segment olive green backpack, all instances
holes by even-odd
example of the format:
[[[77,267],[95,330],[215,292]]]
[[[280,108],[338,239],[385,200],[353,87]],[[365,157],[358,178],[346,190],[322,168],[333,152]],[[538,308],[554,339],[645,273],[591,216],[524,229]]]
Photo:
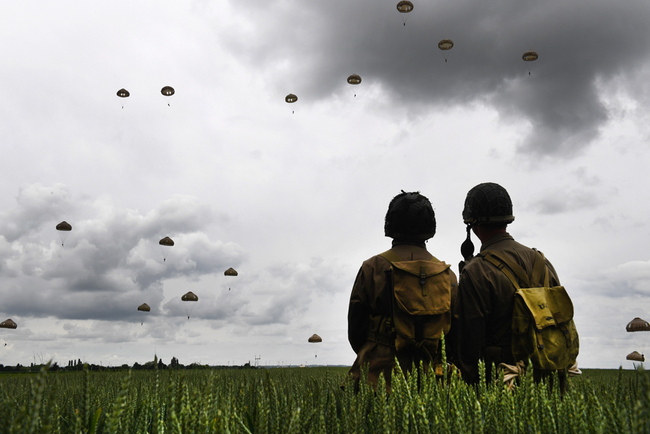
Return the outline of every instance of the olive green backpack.
[[[392,266],[389,272],[394,295],[391,307],[392,313],[392,325],[395,349],[399,351],[406,348],[417,348],[426,351],[430,360],[436,359],[439,354],[439,342],[443,335],[449,331],[451,320],[451,289],[452,283],[450,265],[436,259],[403,261],[394,251],[390,250],[380,255],[391,262]]]
[[[512,351],[516,361],[526,361],[530,359],[535,369],[547,371],[568,369],[575,364],[579,351],[579,339],[573,318],[574,312],[572,301],[563,286],[549,287],[549,274],[543,254],[538,251],[536,257],[530,281],[524,269],[510,258],[497,251],[483,251],[480,255],[499,269],[507,276],[516,289],[512,323]],[[530,287],[529,281],[536,285],[543,278],[543,287]]]

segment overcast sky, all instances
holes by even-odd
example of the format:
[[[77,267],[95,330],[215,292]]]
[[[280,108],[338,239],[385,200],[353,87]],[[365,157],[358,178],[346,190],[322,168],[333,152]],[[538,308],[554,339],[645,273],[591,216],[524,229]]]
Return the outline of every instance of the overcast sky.
[[[261,364],[351,364],[355,356],[347,341],[347,305],[352,284],[362,261],[390,247],[382,226],[389,201],[402,190],[422,192],[434,204],[439,232],[428,243],[428,250],[457,269],[465,233],[461,215],[466,192],[479,182],[498,182],[511,193],[516,220],[508,229],[519,242],[541,249],[554,265],[573,300],[581,342],[580,367],[591,368],[633,367],[624,357],[633,350],[650,352],[650,334],[625,332],[625,325],[636,316],[650,321],[650,238],[648,176],[650,157],[650,4],[646,0],[594,1],[561,0],[415,1],[411,14],[399,14],[394,0],[243,1],[28,1],[3,3],[0,42],[2,97],[0,101],[0,321],[10,317],[19,325],[16,330],[0,329],[0,363],[7,365],[53,359],[63,366],[71,359],[112,366],[175,357],[182,363],[242,364],[258,357]],[[74,227],[63,241],[54,226],[64,219]],[[443,37],[454,40],[454,48],[445,54],[436,45]],[[540,55],[536,62],[524,62],[521,55],[531,49]],[[347,85],[346,78],[355,72],[363,78],[360,86]],[[199,295],[196,303],[180,301],[187,290]],[[162,86],[174,86],[176,94],[167,98],[160,93]],[[170,249],[157,245],[167,235],[176,242]],[[319,345],[306,342],[314,332],[324,339]],[[135,310],[144,301],[152,307],[148,314]],[[289,92],[299,97],[293,105],[283,101]],[[238,270],[238,278],[222,274],[230,266]],[[131,92],[128,99],[115,96],[121,87]]]

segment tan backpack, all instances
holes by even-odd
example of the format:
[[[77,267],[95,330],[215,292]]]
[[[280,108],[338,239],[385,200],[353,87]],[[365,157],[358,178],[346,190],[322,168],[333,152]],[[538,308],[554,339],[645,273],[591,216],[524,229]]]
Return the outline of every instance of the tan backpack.
[[[501,270],[509,279],[516,289],[512,323],[512,351],[516,361],[526,362],[530,359],[534,368],[542,371],[566,370],[575,364],[579,351],[579,338],[573,318],[574,310],[571,299],[563,286],[549,287],[549,274],[543,254],[538,250],[530,280],[534,285],[543,280],[543,287],[530,287],[529,279],[524,269],[510,258],[497,251],[483,251],[480,255]]]
[[[433,258],[429,261],[423,260],[403,261],[392,249],[379,255],[391,262],[392,266],[389,272],[394,295],[392,306],[392,317],[395,347],[398,352],[407,348],[417,348],[423,350],[432,361],[437,357],[439,350],[439,342],[443,335],[449,331],[451,319],[451,287],[452,283],[450,265]]]

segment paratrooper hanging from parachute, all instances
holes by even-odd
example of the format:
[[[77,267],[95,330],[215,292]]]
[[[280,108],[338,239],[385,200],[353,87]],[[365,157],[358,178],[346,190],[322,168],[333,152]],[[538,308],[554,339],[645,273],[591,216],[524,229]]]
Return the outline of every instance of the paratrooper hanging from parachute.
[[[59,231],[61,240],[62,246],[64,246],[65,239],[67,238],[68,234],[72,229],[72,226],[68,223],[65,221],[63,221],[56,225],[56,230]]]
[[[174,242],[170,237],[166,236],[159,241],[159,245],[161,246],[161,250],[163,257],[163,261],[166,262],[166,257],[168,253],[167,249],[173,246],[174,246]]]
[[[190,302],[193,304],[187,305],[186,304],[185,310],[189,320],[192,312],[194,308],[194,304],[193,303],[198,301],[198,296],[193,293],[194,292],[189,291],[180,298],[184,302]]]
[[[150,312],[150,306],[146,303],[144,303],[139,306],[138,306],[137,310],[139,311],[146,312]],[[143,321],[142,320],[141,325],[143,325]]]
[[[230,267],[224,273],[225,276],[230,276],[234,277],[238,276],[238,273],[234,268]],[[231,288],[229,286],[229,292]]]

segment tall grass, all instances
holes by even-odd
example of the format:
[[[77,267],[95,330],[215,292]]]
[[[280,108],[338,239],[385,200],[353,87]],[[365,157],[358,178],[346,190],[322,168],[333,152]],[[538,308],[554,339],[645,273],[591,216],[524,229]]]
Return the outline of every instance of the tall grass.
[[[383,378],[375,391],[364,384],[357,395],[343,368],[279,368],[275,369],[174,371],[90,372],[52,373],[44,369],[36,375],[0,375],[0,433],[250,433],[254,434],[275,433],[430,433],[633,433],[650,432],[650,378],[647,372],[619,371],[618,376],[600,377],[597,372],[584,378],[573,379],[565,396],[544,384],[535,384],[529,373],[513,392],[499,384],[469,387],[455,374],[446,383],[425,374],[405,376],[398,372],[393,379],[391,395],[386,393]]]

